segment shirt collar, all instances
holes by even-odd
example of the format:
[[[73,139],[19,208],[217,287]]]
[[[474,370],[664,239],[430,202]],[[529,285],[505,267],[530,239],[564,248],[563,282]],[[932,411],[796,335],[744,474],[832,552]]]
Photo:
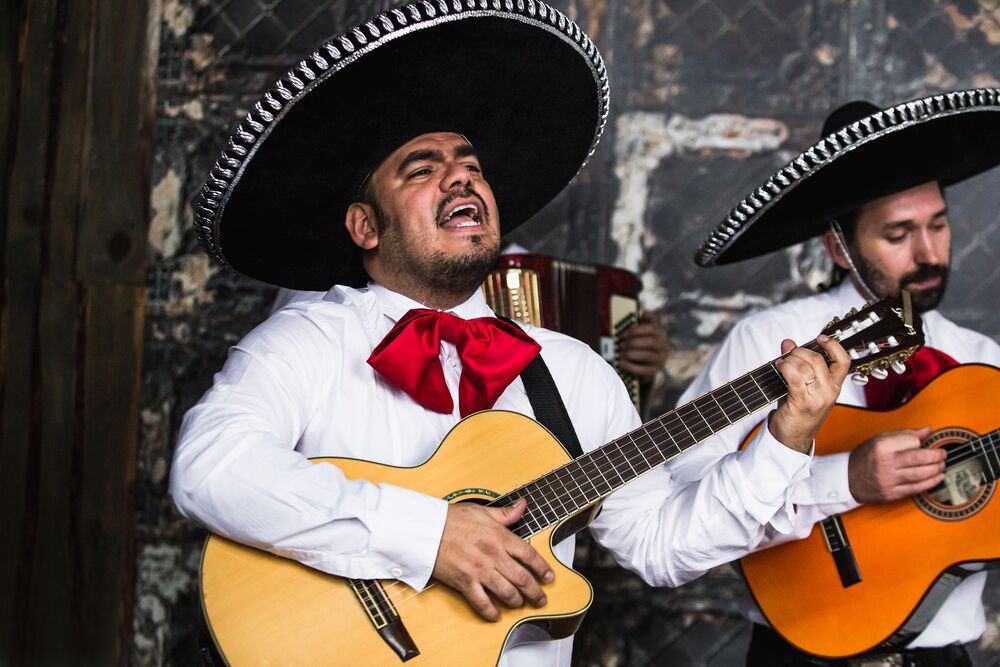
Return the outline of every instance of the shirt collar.
[[[409,310],[417,308],[426,308],[426,306],[402,294],[393,291],[373,281],[367,284],[384,315],[395,323]],[[463,319],[472,319],[478,317],[495,317],[494,313],[487,304],[482,289],[478,289],[465,301],[447,311]]]

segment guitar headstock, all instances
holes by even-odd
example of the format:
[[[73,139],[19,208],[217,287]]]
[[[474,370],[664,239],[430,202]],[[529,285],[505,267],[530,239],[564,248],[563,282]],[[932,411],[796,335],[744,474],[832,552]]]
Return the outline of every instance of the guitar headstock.
[[[838,340],[848,353],[851,359],[852,380],[859,384],[867,383],[869,374],[879,379],[886,378],[889,369],[901,374],[905,369],[904,363],[924,342],[919,317],[912,309],[909,292],[903,290],[901,298],[888,298],[868,302],[861,310],[852,308],[843,318],[834,318],[822,332],[827,335]]]

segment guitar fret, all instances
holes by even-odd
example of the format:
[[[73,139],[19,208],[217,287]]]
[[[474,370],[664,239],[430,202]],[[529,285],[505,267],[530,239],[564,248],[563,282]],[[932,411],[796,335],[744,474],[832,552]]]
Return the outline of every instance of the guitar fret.
[[[683,423],[695,441],[700,441],[714,433],[714,432],[708,424],[697,408],[694,402],[689,402],[683,406],[679,407],[677,412]],[[695,417],[699,419],[701,423],[696,420]]]
[[[595,456],[599,453],[603,455],[608,465],[608,472],[617,475],[618,479],[617,483],[613,482],[613,480],[609,479],[611,483],[612,488],[617,488],[624,485],[624,480],[621,475],[617,470],[608,453],[609,449],[607,448],[601,448],[595,452]]]
[[[604,473],[596,459],[596,458],[589,454],[585,457],[587,462],[599,476],[591,475],[592,480],[592,484],[600,495],[601,496],[607,495],[614,488],[608,481],[604,475]],[[605,488],[601,489],[598,485],[600,482]]]
[[[715,392],[710,392],[708,395],[715,403],[723,417],[726,419],[728,425],[732,425],[732,421],[726,413],[719,402],[715,396]]]
[[[743,414],[738,416],[737,419],[741,419],[753,413],[743,400],[732,384],[728,384],[721,388],[715,392],[720,394],[724,391],[727,390],[733,394],[739,402],[743,409]]]

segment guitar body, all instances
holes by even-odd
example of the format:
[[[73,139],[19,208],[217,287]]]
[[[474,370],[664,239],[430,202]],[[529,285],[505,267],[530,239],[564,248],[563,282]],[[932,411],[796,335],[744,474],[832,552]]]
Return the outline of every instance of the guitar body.
[[[818,524],[807,538],[760,551],[741,559],[742,569],[753,595],[769,623],[788,641],[803,650],[823,657],[842,657],[858,654],[883,644],[905,643],[922,629],[920,619],[936,611],[946,592],[935,588],[937,580],[959,563],[1000,560],[1000,502],[990,502],[997,482],[990,482],[960,502],[952,503],[926,493],[886,504],[864,505],[841,516],[861,577],[861,582],[844,587]],[[930,425],[933,431],[925,446],[952,446],[997,428],[1000,415],[1000,369],[976,364],[954,367],[936,378],[909,402],[888,412],[836,405],[816,437],[816,455],[848,451],[870,437],[886,431]]]
[[[206,541],[201,570],[201,587],[204,613],[217,648],[229,665],[398,665],[403,663],[378,633],[346,580],[213,535]],[[336,464],[347,477],[397,485],[453,501],[489,501],[570,461],[570,456],[549,432],[531,419],[515,413],[496,411],[478,413],[463,420],[451,431],[432,458],[416,468],[400,468],[350,459],[314,459],[318,464]],[[575,517],[535,534],[529,541],[555,570],[555,581],[544,586],[548,602],[541,610],[528,606],[513,610],[498,605],[504,617],[497,623],[485,622],[473,612],[460,594],[434,580],[419,594],[396,580],[383,583],[419,653],[406,665],[479,665],[496,663],[506,639],[518,625],[531,622],[541,625],[555,638],[574,633],[592,601],[592,588],[586,579],[557,560],[551,545],[568,532],[564,529]]]

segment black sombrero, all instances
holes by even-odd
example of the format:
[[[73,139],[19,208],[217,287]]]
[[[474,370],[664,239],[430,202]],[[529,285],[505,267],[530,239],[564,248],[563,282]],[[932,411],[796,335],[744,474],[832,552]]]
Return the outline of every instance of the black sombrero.
[[[832,113],[824,126],[822,139],[795,158],[743,199],[705,241],[695,255],[695,262],[702,266],[731,263],[777,250],[821,234],[833,218],[875,199],[934,180],[946,187],[1000,164],[1000,89],[988,88],[952,92],[926,97],[883,109],[866,102],[851,102]]]
[[[224,265],[253,278],[289,288],[325,290],[335,283],[363,285],[367,280],[359,251],[343,229],[344,214],[368,172],[400,145],[424,132],[445,131],[464,134],[476,149],[497,201],[503,233],[512,230],[542,208],[568,184],[594,151],[608,116],[609,88],[603,60],[590,38],[562,13],[534,0],[424,0],[387,11],[322,45],[279,80],[239,124],[207,180],[195,209],[196,230],[206,251]]]

